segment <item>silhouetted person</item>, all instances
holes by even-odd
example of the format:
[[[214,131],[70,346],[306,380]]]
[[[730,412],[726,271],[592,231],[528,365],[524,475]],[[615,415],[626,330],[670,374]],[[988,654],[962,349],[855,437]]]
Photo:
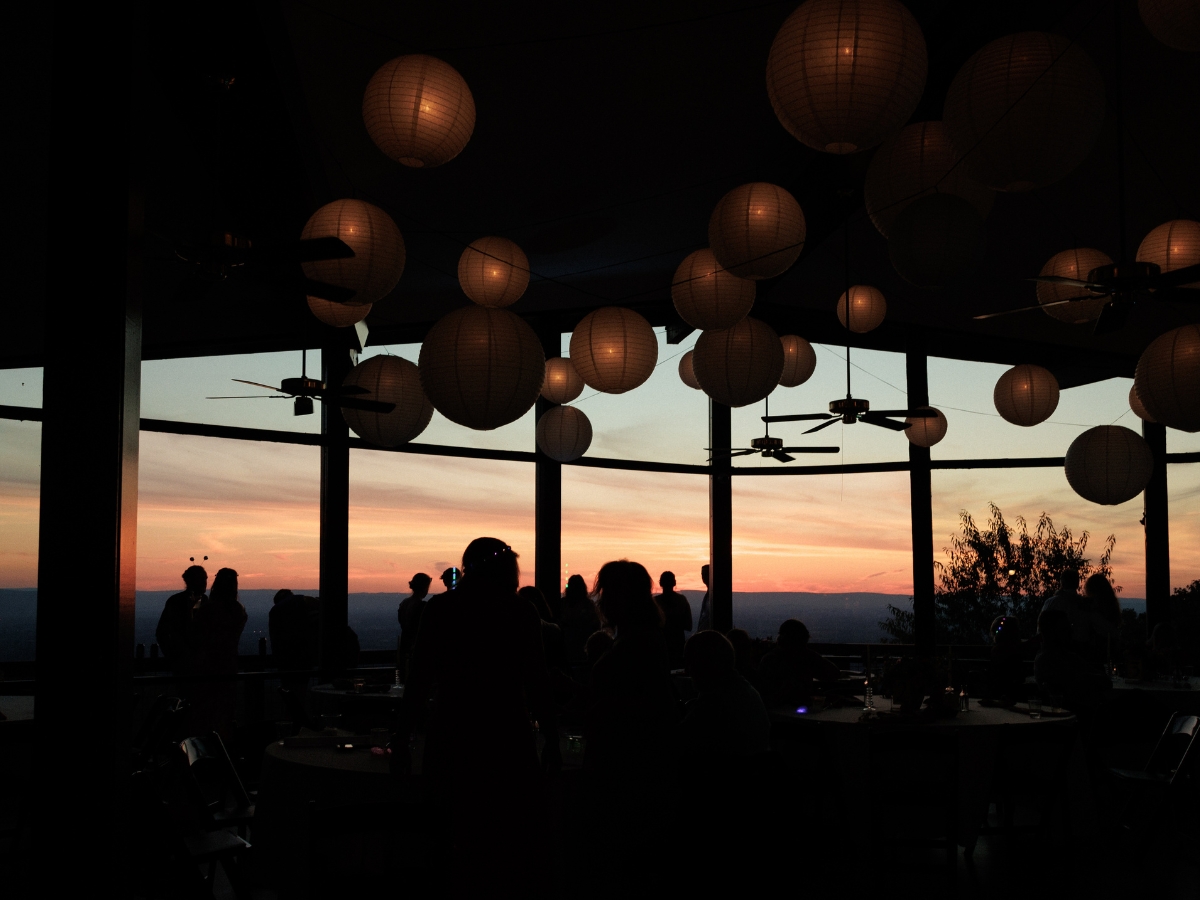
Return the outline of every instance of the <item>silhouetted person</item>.
[[[705,759],[751,756],[768,750],[770,723],[765,706],[757,691],[736,671],[734,646],[723,635],[714,631],[700,631],[688,640],[685,650],[685,664],[698,696],[689,702],[679,730],[681,746],[686,765],[693,767]]]
[[[659,582],[663,592],[655,597],[664,619],[664,634],[666,638],[671,669],[677,669],[683,666],[683,652],[686,632],[692,632],[693,626],[692,611],[689,602],[685,596],[675,591],[676,579],[672,572],[666,571],[661,574]]]
[[[585,646],[586,659],[589,668],[593,669],[601,658],[614,647],[614,639],[607,631],[599,630],[590,635]]]
[[[409,582],[411,594],[400,602],[397,613],[398,622],[401,630],[399,652],[402,671],[406,677],[412,651],[419,628],[421,617],[427,605],[428,592],[432,579],[427,573],[417,573]]]
[[[736,628],[730,631],[727,636],[735,652],[735,665],[737,672],[751,684],[756,690],[760,690],[760,684],[761,674],[755,662],[755,657],[753,641],[744,629]]]
[[[457,567],[449,567],[442,572],[440,579],[447,592],[454,591],[464,575]]]
[[[809,645],[810,636],[807,627],[798,619],[788,619],[779,628],[777,647],[762,660],[760,668],[764,699],[769,706],[792,706],[803,703],[812,697],[814,681],[835,681],[841,676],[837,666],[819,655]]]
[[[1083,597],[1078,594],[1079,574],[1074,570],[1068,570],[1061,573],[1059,590],[1044,602],[1041,613],[1052,610],[1063,612],[1067,615],[1072,627],[1072,639],[1079,644],[1089,644],[1092,631],[1087,614],[1087,605]]]
[[[1024,694],[1025,670],[1024,644],[1018,620],[1013,617],[999,617],[991,623],[992,646],[990,652],[984,696],[1015,701]]]
[[[701,606],[699,616],[696,622],[696,631],[712,630],[711,590],[710,583],[710,566],[706,564],[701,567],[701,577],[706,590],[701,602]]]
[[[295,595],[291,590],[281,589],[275,594],[269,615],[268,628],[272,653],[276,667],[283,672],[314,669],[318,664],[320,611],[318,600],[314,597]],[[307,693],[310,678],[309,674],[285,674],[280,677],[287,717],[294,722],[303,724],[307,719]]]
[[[553,620],[553,614],[542,591],[535,586],[527,586],[519,589],[518,595],[532,604],[538,612],[541,623],[542,640],[547,666],[553,669],[566,670],[570,668],[566,655],[563,633],[559,627]]]
[[[555,618],[563,633],[564,647],[567,660],[573,666],[583,665],[587,661],[584,651],[584,647],[590,636],[600,628],[600,619],[594,603],[589,595],[584,579],[577,573],[569,578]]]
[[[187,568],[182,575],[186,590],[168,598],[161,613],[156,632],[156,639],[165,657],[177,675],[192,674],[195,659],[194,610],[199,603],[204,600],[208,584],[207,572],[202,566],[194,565]]]
[[[1109,579],[1101,573],[1095,573],[1089,577],[1085,583],[1085,594],[1090,608],[1115,626],[1119,627],[1121,620],[1121,607],[1115,591]]]
[[[232,677],[238,670],[238,644],[247,619],[246,609],[238,600],[237,571],[223,567],[216,573],[209,596],[200,602],[193,614],[196,654],[196,673],[202,677],[197,686],[193,715],[197,733],[215,729],[227,740],[232,734],[236,707],[237,683]]]
[[[1106,663],[1112,656],[1120,637],[1121,609],[1115,590],[1107,577],[1100,573],[1095,573],[1086,580],[1083,604],[1088,633],[1089,655],[1093,661]]]
[[[1069,616],[1061,609],[1044,610],[1039,617],[1038,626],[1043,646],[1034,661],[1034,671],[1039,687],[1043,693],[1043,701],[1057,702],[1076,712],[1087,711],[1098,706],[1104,690],[1111,686],[1101,667],[1091,663],[1076,651]]]

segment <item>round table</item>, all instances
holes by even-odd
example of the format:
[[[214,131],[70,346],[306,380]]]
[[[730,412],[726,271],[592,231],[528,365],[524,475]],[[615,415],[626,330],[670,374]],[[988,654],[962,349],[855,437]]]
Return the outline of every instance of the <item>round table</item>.
[[[311,708],[316,715],[338,714],[343,716],[348,727],[365,731],[372,727],[387,727],[391,725],[393,713],[404,695],[404,685],[391,685],[386,692],[364,692],[335,688],[331,683],[317,685],[309,690]]]

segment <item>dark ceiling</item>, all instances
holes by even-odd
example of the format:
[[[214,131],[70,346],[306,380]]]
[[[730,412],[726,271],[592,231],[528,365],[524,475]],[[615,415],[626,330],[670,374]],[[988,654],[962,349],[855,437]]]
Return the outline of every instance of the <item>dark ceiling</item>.
[[[786,275],[760,284],[755,316],[814,340],[843,340],[832,309],[842,286],[843,228],[848,227],[854,280],[879,286],[888,298],[888,322],[855,344],[899,350],[917,333],[937,355],[1051,364],[1071,383],[1130,372],[1139,351],[1156,333],[1200,316],[1200,306],[1160,303],[1141,308],[1122,332],[1099,338],[1036,311],[980,324],[971,315],[1035,303],[1030,277],[1059,249],[1092,245],[1118,257],[1112,3],[911,1],[930,50],[929,82],[913,121],[939,118],[948,83],[968,56],[994,37],[1031,28],[1063,33],[1088,51],[1109,84],[1110,114],[1092,156],[1065,180],[1036,192],[999,195],[988,222],[983,269],[969,282],[938,291],[914,288],[891,269],[884,240],[865,216],[860,188],[872,151],[842,158],[817,153],[799,144],[780,127],[767,100],[763,72],[771,39],[797,2],[521,3],[261,2],[244,14],[188,0],[154,7],[148,61],[147,264],[145,354],[148,358],[313,346],[331,333],[311,317],[291,278],[236,276],[213,286],[175,252],[226,229],[262,242],[293,240],[314,208],[337,197],[358,197],[386,208],[404,233],[409,259],[398,287],[369,318],[372,343],[419,339],[437,317],[466,302],[453,273],[464,245],[487,233],[513,238],[527,251],[535,278],[514,311],[569,330],[586,310],[611,303],[636,307],[658,325],[674,320],[668,292],[672,273],[685,254],[705,244],[708,215],[720,195],[744,181],[773,181],[792,191],[807,214],[808,241],[799,261]],[[1129,252],[1149,229],[1170,218],[1199,218],[1200,57],[1160,46],[1141,24],[1133,2],[1121,2]],[[370,143],[361,119],[362,89],[381,63],[410,51],[437,54],[459,70],[472,88],[478,112],[474,135],[461,156],[436,169],[414,170],[391,162]],[[7,99],[8,113],[26,129],[24,198],[46,216],[44,147],[46,18],[32,10],[27,43],[14,51],[25,95]],[[36,217],[19,239],[30,245],[18,324],[0,338],[0,364],[15,365],[39,359],[46,254],[44,220]]]

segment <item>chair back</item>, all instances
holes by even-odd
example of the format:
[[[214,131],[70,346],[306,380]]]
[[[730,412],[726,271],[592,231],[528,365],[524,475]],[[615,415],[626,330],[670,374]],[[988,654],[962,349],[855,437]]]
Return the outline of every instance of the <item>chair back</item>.
[[[189,785],[195,801],[208,813],[218,813],[231,808],[248,808],[251,804],[251,799],[233,765],[219,734],[213,732],[206,735],[187,738],[180,742],[179,747],[187,768]]]
[[[163,695],[159,695],[152,702],[132,745],[135,756],[147,759],[156,755],[166,753],[175,742],[179,740],[190,704],[182,698]]]
[[[1200,717],[1193,715],[1184,715],[1174,712],[1169,719],[1144,769],[1147,773],[1169,777],[1173,777],[1185,760],[1196,737],[1200,732]]]

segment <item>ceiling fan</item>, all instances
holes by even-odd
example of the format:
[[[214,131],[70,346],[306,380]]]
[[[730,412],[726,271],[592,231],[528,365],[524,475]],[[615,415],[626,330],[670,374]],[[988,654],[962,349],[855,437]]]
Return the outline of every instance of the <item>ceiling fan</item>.
[[[306,351],[302,351],[302,376],[283,379],[278,387],[241,379],[230,379],[235,382],[265,389],[276,393],[270,394],[205,397],[211,400],[238,399],[294,399],[294,416],[313,414],[314,409],[313,399],[334,403],[340,407],[387,414],[395,410],[395,403],[366,399],[356,395],[371,393],[367,388],[352,385],[330,388],[318,380],[306,376]]]
[[[782,439],[769,436],[769,424],[765,430],[765,436],[751,440],[749,448],[734,448],[727,451],[730,458],[752,455],[759,452],[763,458],[772,458],[782,463],[787,463],[795,460],[791,453],[836,453],[841,450],[837,446],[784,447]],[[719,452],[723,457],[726,451],[714,451],[710,448],[705,448],[715,455]],[[774,421],[769,417],[764,415],[763,422]],[[769,397],[766,404],[769,413]],[[709,462],[714,458],[710,456]]]

